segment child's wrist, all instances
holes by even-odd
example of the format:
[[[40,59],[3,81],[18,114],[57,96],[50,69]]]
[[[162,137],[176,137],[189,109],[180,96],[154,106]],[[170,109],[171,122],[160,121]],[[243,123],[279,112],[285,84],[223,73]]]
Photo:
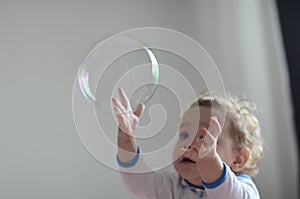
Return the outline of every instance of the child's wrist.
[[[128,152],[135,153],[137,152],[137,146],[136,142],[134,138],[132,139],[126,140],[118,138],[118,148],[122,149],[123,150]]]
[[[206,162],[213,160],[220,159],[220,158],[217,152],[215,151],[217,150],[212,150],[212,151],[208,153],[205,157],[201,158],[200,158],[195,162],[199,163]]]
[[[117,154],[117,161],[120,166],[124,168],[126,168],[133,167],[137,162],[139,158],[139,148],[137,148],[137,152],[134,157],[132,157],[128,158],[128,157],[124,159],[124,156],[122,161],[122,159],[121,159],[119,155],[121,154]]]
[[[136,155],[138,151],[138,148],[135,142],[131,143],[125,143],[127,144],[122,143],[118,143],[118,156],[120,161],[123,162],[128,162],[132,160]]]
[[[120,140],[124,142],[131,142],[134,138],[134,136],[127,133],[126,133],[119,128],[118,131],[118,140]]]
[[[215,182],[221,177],[224,171],[223,163],[220,157],[217,153],[212,153],[211,155],[202,160],[197,162],[198,171],[201,177],[202,181],[208,184]]]

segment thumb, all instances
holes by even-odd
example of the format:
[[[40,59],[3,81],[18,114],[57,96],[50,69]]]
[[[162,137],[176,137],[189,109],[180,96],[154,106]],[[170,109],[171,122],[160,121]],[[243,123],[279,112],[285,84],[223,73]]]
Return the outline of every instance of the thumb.
[[[140,117],[143,113],[145,108],[145,105],[142,103],[140,103],[134,113],[134,115],[136,115],[139,119]]]

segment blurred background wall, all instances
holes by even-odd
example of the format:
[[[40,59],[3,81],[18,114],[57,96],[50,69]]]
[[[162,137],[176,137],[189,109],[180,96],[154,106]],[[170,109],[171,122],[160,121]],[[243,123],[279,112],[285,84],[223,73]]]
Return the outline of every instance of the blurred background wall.
[[[1,92],[0,115],[0,198],[70,198],[74,199],[89,198],[132,198],[122,183],[119,174],[96,161],[85,149],[81,143],[77,134],[72,115],[72,88],[79,65],[86,53],[96,41],[110,35],[132,28],[150,26],[164,27],[176,30],[188,35],[198,41],[209,53],[219,67],[227,90],[233,92],[245,92],[246,96],[256,102],[259,108],[258,115],[261,121],[263,136],[266,142],[266,151],[259,175],[255,178],[263,198],[298,198],[298,160],[288,75],[276,5],[273,0],[231,1],[118,1],[79,1],[75,0],[49,1],[1,1],[0,3],[0,86]]]

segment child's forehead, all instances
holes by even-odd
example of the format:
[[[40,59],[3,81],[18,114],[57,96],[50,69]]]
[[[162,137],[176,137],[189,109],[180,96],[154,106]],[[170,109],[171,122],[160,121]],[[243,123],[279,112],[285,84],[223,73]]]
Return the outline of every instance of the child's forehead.
[[[211,107],[197,106],[193,107],[192,107],[186,110],[183,114],[182,118],[186,117],[190,117],[199,116],[197,115],[202,116],[206,116],[210,117],[212,115],[212,111]]]
[[[221,125],[225,122],[225,119],[226,113],[221,110],[217,109],[212,109],[212,107],[202,106],[194,106],[185,111],[181,118],[181,122],[189,122],[187,121],[193,122],[197,122],[201,123],[201,122],[205,123],[209,123],[211,115],[212,116],[216,116]]]
[[[210,109],[211,111],[210,107],[191,107],[185,112],[181,118],[181,121],[182,125],[194,123],[205,122],[205,123],[209,122],[211,115],[212,115]]]

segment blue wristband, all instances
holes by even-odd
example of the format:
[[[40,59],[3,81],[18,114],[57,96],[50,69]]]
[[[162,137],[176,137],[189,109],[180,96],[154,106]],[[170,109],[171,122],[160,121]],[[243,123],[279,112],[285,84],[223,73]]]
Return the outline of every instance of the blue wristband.
[[[116,158],[117,160],[117,161],[119,165],[120,166],[125,168],[129,168],[134,166],[137,162],[139,158],[140,154],[140,150],[138,146],[137,148],[137,153],[133,160],[132,160],[128,162],[124,162],[120,161],[120,160],[117,154]]]
[[[212,183],[206,183],[202,181],[202,185],[206,188],[208,189],[212,189],[217,187],[221,185],[226,179],[228,175],[228,166],[223,162],[224,171],[221,177],[216,182]]]

